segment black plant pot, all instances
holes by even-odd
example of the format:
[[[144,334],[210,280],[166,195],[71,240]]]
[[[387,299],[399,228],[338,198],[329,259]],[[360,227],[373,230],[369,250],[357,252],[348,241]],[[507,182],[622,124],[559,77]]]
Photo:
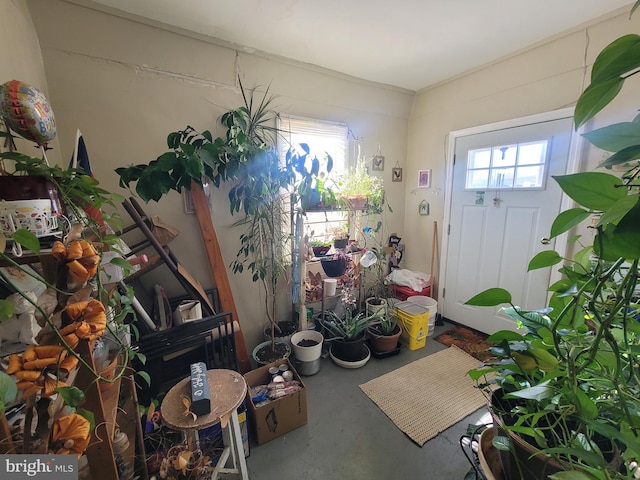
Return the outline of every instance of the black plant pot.
[[[322,258],[321,263],[322,267],[326,275],[330,277],[339,277],[343,275],[346,269],[347,265],[347,258],[340,258],[336,259],[330,258]]]
[[[342,340],[336,339],[332,341],[331,351],[332,355],[337,358],[346,362],[356,362],[362,360],[366,351],[364,346],[365,336],[363,333],[361,336],[353,340]]]
[[[340,249],[343,250],[347,247],[349,239],[347,238],[335,238],[333,242],[333,244],[336,249]]]

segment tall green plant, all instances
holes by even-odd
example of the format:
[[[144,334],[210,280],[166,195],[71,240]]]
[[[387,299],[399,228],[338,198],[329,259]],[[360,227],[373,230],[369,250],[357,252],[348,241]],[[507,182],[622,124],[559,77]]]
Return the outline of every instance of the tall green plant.
[[[230,266],[234,273],[249,272],[254,283],[260,281],[265,292],[265,311],[272,330],[272,340],[277,326],[276,296],[280,280],[287,271],[288,255],[286,248],[289,238],[286,228],[291,196],[296,203],[319,185],[317,159],[310,158],[308,147],[301,144],[302,154],[291,148],[282,164],[279,160],[275,145],[278,134],[274,120],[276,115],[272,109],[273,98],[268,89],[261,95],[254,89],[246,91],[240,83],[243,105],[223,114],[220,121],[225,130],[225,136],[214,139],[209,131],[199,132],[189,126],[184,129],[168,134],[167,143],[170,150],[149,163],[115,169],[124,188],[135,182],[136,193],[145,201],[158,200],[172,189],[179,192],[184,188],[189,189],[193,182],[201,185],[209,180],[217,187],[226,182],[231,185],[228,196],[230,213],[244,216],[235,225],[245,228],[239,239],[240,246]],[[325,196],[331,190],[325,189]]]
[[[559,214],[552,225],[550,239],[566,233],[589,218],[597,217],[592,245],[582,246],[571,259],[553,250],[540,252],[530,261],[529,271],[561,264],[562,280],[550,286],[552,296],[549,305],[539,311],[525,311],[515,305],[508,291],[501,288],[489,289],[470,299],[467,304],[479,306],[511,305],[503,310],[526,330],[523,334],[506,331],[497,332],[487,340],[498,343],[492,350],[499,359],[469,373],[483,388],[497,382],[507,394],[505,398],[518,399],[518,407],[506,414],[515,416],[516,422],[506,427],[516,434],[527,436],[542,452],[555,458],[567,471],[555,474],[550,478],[579,480],[637,478],[640,453],[640,252],[640,207],[639,196],[640,120],[637,116],[633,121],[611,125],[584,134],[584,138],[597,147],[613,153],[599,168],[627,164],[628,170],[620,176],[602,172],[587,172],[554,177],[565,194],[575,201],[576,207]],[[578,100],[575,111],[576,128],[584,125],[616,97],[625,82],[640,66],[640,35],[626,35],[608,45],[598,56],[592,70],[591,83]],[[507,439],[498,439],[497,445],[508,445]]]

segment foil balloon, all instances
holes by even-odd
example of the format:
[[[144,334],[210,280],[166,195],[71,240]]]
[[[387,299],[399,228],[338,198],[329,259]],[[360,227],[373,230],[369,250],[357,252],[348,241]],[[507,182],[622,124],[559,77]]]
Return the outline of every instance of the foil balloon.
[[[0,113],[4,119],[7,126],[19,135],[28,140],[34,141],[39,145],[45,145],[56,137],[56,126],[53,111],[43,93],[38,89],[18,80],[12,80],[0,86]]]

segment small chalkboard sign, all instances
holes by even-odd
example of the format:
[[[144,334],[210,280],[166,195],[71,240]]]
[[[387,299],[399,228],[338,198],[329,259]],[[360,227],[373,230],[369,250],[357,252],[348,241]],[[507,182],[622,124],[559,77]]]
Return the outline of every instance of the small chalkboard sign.
[[[207,369],[205,363],[201,362],[190,364],[191,380],[191,407],[190,409],[194,414],[199,416],[207,414],[211,412],[210,392],[206,373]]]

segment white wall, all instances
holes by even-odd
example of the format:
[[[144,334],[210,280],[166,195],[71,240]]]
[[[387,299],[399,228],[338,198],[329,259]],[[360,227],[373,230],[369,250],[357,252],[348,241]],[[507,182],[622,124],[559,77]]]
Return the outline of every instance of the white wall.
[[[40,40],[52,105],[58,119],[61,150],[65,159],[71,154],[76,127],[83,131],[95,175],[107,189],[121,192],[114,169],[129,164],[150,162],[166,150],[166,134],[189,125],[199,130],[210,129],[216,136],[225,133],[216,123],[221,114],[242,104],[236,79],[239,74],[245,87],[270,85],[270,92],[277,96],[276,107],[280,112],[347,123],[355,135],[362,138],[362,153],[369,158],[375,154],[379,144],[386,159],[385,182],[395,214],[388,217],[389,229],[402,235],[404,199],[404,184],[391,183],[391,165],[404,166],[409,114],[414,93],[377,85],[298,64],[252,55],[212,43],[58,0],[29,0],[28,5]],[[183,214],[182,198],[171,193],[158,204],[150,204],[146,209],[182,232],[170,246],[188,270],[207,288],[213,284],[195,216]],[[251,282],[249,275],[235,276],[228,270],[235,302],[249,350],[258,343],[260,329],[265,323],[258,285]],[[213,221],[227,267],[236,254],[240,231],[230,226],[238,218],[228,215],[227,188],[213,191]],[[154,280],[172,289],[165,272]],[[280,312],[287,315],[290,309],[285,306]],[[282,295],[284,305],[291,300]]]
[[[0,56],[0,85],[15,79],[26,83],[41,90],[48,99],[48,90],[43,61],[37,36],[25,0],[0,1],[0,45],[2,45],[2,52]],[[34,148],[32,143],[17,137],[16,142],[19,151],[34,156],[40,156],[39,152]],[[47,154],[47,158],[54,163],[58,163],[58,142],[57,138],[50,144],[55,149]]]
[[[588,83],[589,68],[603,47],[623,34],[640,31],[640,14],[629,21],[629,9],[624,9],[617,15],[610,16],[505,59],[420,92],[416,96],[410,121],[406,175],[407,181],[404,233],[408,246],[406,267],[413,270],[429,272],[431,263],[431,241],[434,225],[436,221],[438,236],[434,271],[437,276],[440,260],[439,256],[447,227],[443,224],[445,193],[447,138],[448,132],[573,106]],[[639,83],[634,77],[628,83],[619,98],[585,128],[589,130],[612,121],[632,120],[638,107]],[[593,169],[602,158],[603,153],[590,148],[582,155],[583,169]],[[432,169],[432,187],[428,189],[415,189],[417,182],[417,170]],[[427,218],[418,216],[418,205],[424,198],[430,203],[431,213]],[[425,245],[421,251],[416,245]]]

